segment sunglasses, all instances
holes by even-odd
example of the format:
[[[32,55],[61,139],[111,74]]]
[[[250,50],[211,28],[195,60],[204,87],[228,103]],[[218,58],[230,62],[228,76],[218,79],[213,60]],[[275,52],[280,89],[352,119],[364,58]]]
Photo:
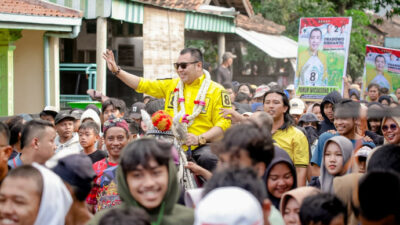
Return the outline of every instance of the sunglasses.
[[[200,61],[195,61],[193,62],[189,62],[179,63],[175,63],[173,64],[176,70],[180,69],[179,68],[179,67],[183,69],[186,69],[188,65],[197,63],[198,62]]]
[[[382,131],[385,132],[389,130],[390,129],[392,131],[396,131],[397,129],[397,125],[395,124],[390,124],[389,126],[385,125],[382,126]]]

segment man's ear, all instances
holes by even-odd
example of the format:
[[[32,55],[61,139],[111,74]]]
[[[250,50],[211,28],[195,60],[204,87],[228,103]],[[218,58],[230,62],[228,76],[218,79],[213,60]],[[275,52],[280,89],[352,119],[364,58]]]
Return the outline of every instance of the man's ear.
[[[7,162],[9,158],[12,153],[13,150],[11,146],[8,146],[4,148],[0,153],[0,157],[2,157],[5,162]]]
[[[30,145],[36,149],[40,148],[39,147],[38,144],[39,146],[39,140],[36,136],[35,138],[32,138]]]
[[[265,163],[261,162],[259,162],[254,165],[254,169],[256,172],[258,177],[262,177],[264,175],[266,168]]]

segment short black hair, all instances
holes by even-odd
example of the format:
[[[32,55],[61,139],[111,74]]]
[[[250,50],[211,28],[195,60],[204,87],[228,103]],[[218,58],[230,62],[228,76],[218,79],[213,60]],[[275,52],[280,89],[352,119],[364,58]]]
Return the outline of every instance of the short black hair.
[[[2,135],[6,138],[7,144],[9,144],[10,136],[10,132],[8,126],[4,124],[4,123],[0,121],[0,135]]]
[[[113,208],[106,212],[101,218],[99,222],[99,225],[151,225],[150,218],[148,214],[142,209],[138,207],[126,206],[119,208]]]
[[[14,116],[6,121],[5,123],[8,127],[10,131],[10,137],[9,144],[12,145],[16,144],[19,140],[20,136],[19,136],[22,130],[24,123],[24,121],[22,117],[18,116]]]
[[[224,135],[223,139],[218,143],[213,145],[213,150],[217,153],[232,153],[232,156],[237,157],[241,150],[247,151],[251,159],[253,164],[260,162],[264,163],[266,167],[268,166],[274,156],[274,146],[271,134],[260,128],[257,123],[253,121],[249,121],[248,123],[235,125],[228,129]]]
[[[234,90],[234,88],[232,84],[230,83],[224,83],[223,86],[225,89],[230,89]]]
[[[236,91],[237,92],[239,92],[240,87],[245,86],[247,86],[248,87],[251,94],[254,94],[255,90],[253,89],[249,83],[241,83],[238,87]]]
[[[346,224],[347,218],[347,210],[344,204],[334,194],[328,193],[322,193],[310,196],[305,198],[300,208],[299,216],[302,225],[317,224],[325,225],[329,225],[332,220],[339,215],[343,214],[344,218],[344,224]]]
[[[186,48],[182,50],[181,49],[180,55],[184,55],[185,54],[190,53],[190,54],[194,59],[194,61],[197,61],[202,63],[202,65],[204,61],[202,51],[201,53],[200,49],[196,48]]]
[[[245,100],[250,101],[251,99],[248,95],[242,92],[238,92],[235,98],[236,103],[237,102],[241,102]]]
[[[382,104],[382,102],[386,100],[389,104],[389,106],[392,102],[392,100],[390,96],[386,95],[381,95],[378,100],[378,102]]]
[[[156,112],[164,109],[165,101],[164,99],[150,99],[148,103],[145,106],[145,111],[151,116]]]
[[[100,132],[100,129],[98,125],[98,124],[93,121],[86,121],[80,125],[78,130],[85,129],[92,129],[97,136]]]
[[[41,111],[39,115],[39,117],[46,116],[51,116],[54,120],[57,114],[57,112],[51,111]]]
[[[23,165],[13,169],[10,171],[5,179],[17,178],[30,179],[34,180],[37,186],[38,193],[41,197],[43,190],[43,178],[39,170],[31,165]]]
[[[374,83],[370,83],[367,87],[367,91],[371,90],[370,89],[370,88],[375,87],[379,90],[377,91],[380,92],[380,88],[379,84]]]
[[[386,63],[386,59],[383,55],[379,54],[375,57],[375,62],[378,60],[376,59],[380,57],[383,58],[385,63]]]
[[[239,168],[234,167],[228,168],[214,173],[210,180],[206,184],[202,193],[203,196],[205,196],[213,190],[217,188],[224,187],[239,187],[243,189],[248,191],[255,196],[258,201],[262,204],[265,198],[267,198],[265,187],[261,179],[259,179],[256,173],[253,169],[249,168]]]
[[[391,215],[394,215],[395,217],[396,224],[400,224],[400,178],[399,174],[394,172],[386,171],[374,171],[368,173],[360,179],[359,183],[358,192],[358,197],[360,204],[360,212],[361,216],[370,221],[378,221],[382,219]]]
[[[316,31],[320,32],[321,37],[322,39],[322,33],[321,29],[320,29],[316,27],[317,28],[313,28],[310,33],[309,38],[310,38],[312,33]]]
[[[118,109],[121,113],[125,113],[126,109],[126,105],[124,101],[120,99],[114,98],[109,98],[103,103],[102,104],[102,110],[103,114],[105,110],[108,106],[112,105],[114,109]]]
[[[337,118],[352,118],[356,119],[359,118],[360,114],[360,110],[361,106],[359,102],[356,102],[350,99],[343,99],[336,103],[333,108],[334,110],[334,117]]]
[[[392,144],[388,144],[382,146],[374,152],[373,153],[370,157],[367,167],[367,172],[376,171],[388,171],[392,170],[397,172],[400,173],[400,146]]]
[[[130,134],[141,134],[144,132],[141,129],[140,124],[139,124],[135,121],[131,121],[129,124],[129,130]]]
[[[54,128],[53,124],[51,122],[43,120],[32,120],[24,124],[21,134],[21,149],[22,149],[31,141],[34,136],[39,137],[41,137],[43,132],[44,132],[46,127],[49,127]]]
[[[124,148],[120,163],[122,169],[125,175],[129,172],[136,170],[139,165],[143,166],[146,169],[150,168],[149,161],[153,158],[160,166],[164,165],[168,167],[169,160],[171,159],[171,151],[172,145],[168,143],[159,141],[153,138],[141,138],[130,143]]]

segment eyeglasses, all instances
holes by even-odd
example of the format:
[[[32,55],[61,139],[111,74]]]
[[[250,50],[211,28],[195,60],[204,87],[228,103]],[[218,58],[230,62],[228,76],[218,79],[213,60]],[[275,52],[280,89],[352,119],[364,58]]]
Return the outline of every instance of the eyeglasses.
[[[186,69],[188,65],[197,63],[198,62],[200,61],[195,61],[193,62],[189,62],[179,63],[175,63],[173,64],[176,70],[180,69],[178,68],[181,67],[182,69]]]
[[[396,131],[397,129],[397,125],[395,124],[390,124],[389,126],[385,125],[382,126],[382,131],[385,132],[389,130],[390,129],[392,131]]]

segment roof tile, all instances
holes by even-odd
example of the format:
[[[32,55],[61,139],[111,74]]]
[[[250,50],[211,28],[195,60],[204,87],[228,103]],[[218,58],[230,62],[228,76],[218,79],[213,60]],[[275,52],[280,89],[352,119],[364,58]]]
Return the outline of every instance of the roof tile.
[[[20,14],[23,15],[45,16],[52,17],[64,17],[79,18],[83,17],[83,13],[79,11],[60,6],[47,2],[39,0],[0,0],[0,13]]]
[[[251,30],[267,34],[273,34],[277,35],[282,33],[286,30],[285,26],[277,24],[271,21],[265,19],[259,14],[250,18],[248,16],[242,15],[241,14],[236,16],[236,22],[237,26],[247,30]]]
[[[138,0],[136,1],[140,2],[157,6],[162,7],[178,9],[193,10],[197,10],[197,9],[200,5],[204,4],[205,0]]]

